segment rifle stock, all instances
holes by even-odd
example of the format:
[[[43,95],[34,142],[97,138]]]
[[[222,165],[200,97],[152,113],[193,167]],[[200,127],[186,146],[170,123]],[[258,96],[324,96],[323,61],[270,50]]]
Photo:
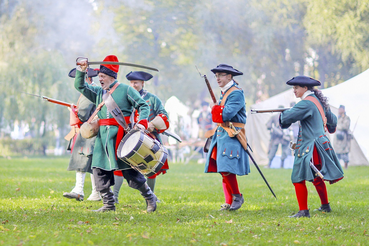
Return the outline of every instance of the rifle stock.
[[[251,114],[262,113],[267,113],[282,112],[286,110],[288,110],[291,108],[278,108],[276,109],[251,109]]]
[[[76,105],[69,103],[58,100],[44,96],[42,96],[30,93],[25,92],[21,92],[35,97],[38,97],[48,101],[49,102],[72,108],[72,107],[76,109],[77,107]]]
[[[54,99],[44,96],[41,97],[49,102],[60,105],[73,108],[77,108],[77,106],[73,104],[61,101]]]

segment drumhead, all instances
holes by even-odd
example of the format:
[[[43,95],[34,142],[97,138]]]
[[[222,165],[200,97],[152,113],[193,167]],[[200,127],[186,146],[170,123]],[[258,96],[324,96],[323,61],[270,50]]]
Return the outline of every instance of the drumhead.
[[[132,130],[126,135],[124,137],[121,142],[119,146],[118,153],[117,153],[119,158],[125,157],[129,158],[131,156],[127,156],[134,150],[140,149],[139,148],[142,143],[140,141],[141,135],[142,133],[138,130]]]

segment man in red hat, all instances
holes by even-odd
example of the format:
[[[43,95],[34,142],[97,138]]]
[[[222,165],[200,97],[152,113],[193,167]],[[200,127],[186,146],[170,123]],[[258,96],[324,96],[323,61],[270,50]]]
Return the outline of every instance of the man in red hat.
[[[148,127],[149,134],[152,138],[157,139],[161,144],[161,140],[159,134],[163,132],[169,128],[169,124],[168,115],[162,103],[158,97],[144,89],[144,82],[149,80],[153,77],[151,74],[141,71],[135,71],[127,74],[126,77],[130,82],[131,87],[138,91],[143,99],[149,104],[150,110],[149,120]],[[123,177],[121,171],[114,171],[115,179],[115,184],[113,189],[116,202],[118,202],[118,197],[120,188],[123,182]],[[148,177],[147,182],[153,192],[155,187],[156,177],[161,173],[165,174],[169,168],[167,159],[159,172],[152,176]],[[139,118],[139,115],[137,111],[132,113],[131,120],[133,122],[137,122]]]
[[[147,184],[144,176],[116,157],[116,150],[125,133],[123,127],[119,125],[113,116],[104,105],[97,114],[100,120],[100,125],[98,134],[96,138],[92,163],[93,173],[96,184],[96,188],[102,196],[104,205],[96,212],[101,212],[115,210],[115,205],[114,196],[110,188],[114,183],[114,170],[122,170],[124,176],[127,180],[130,187],[139,190],[146,201],[147,205],[147,211],[152,212],[156,210],[156,197]],[[128,125],[130,122],[130,116],[134,108],[140,112],[139,119],[134,128],[139,128],[143,130],[147,129],[148,124],[147,119],[149,116],[149,106],[141,97],[138,92],[129,86],[124,84],[119,84],[116,79],[119,69],[118,65],[105,64],[100,66],[99,79],[101,87],[94,87],[84,83],[85,70],[87,69],[88,64],[86,60],[79,61],[80,66],[78,66],[75,81],[75,88],[97,105],[102,104],[104,94],[109,92],[121,111]],[[103,60],[106,62],[118,62],[116,55],[109,55]]]

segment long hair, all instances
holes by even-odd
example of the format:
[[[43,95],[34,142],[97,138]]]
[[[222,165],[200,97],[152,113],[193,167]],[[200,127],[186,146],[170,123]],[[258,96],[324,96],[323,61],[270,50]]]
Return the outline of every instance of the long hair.
[[[317,89],[312,87],[308,87],[308,90],[312,91],[322,104],[325,109],[329,109],[330,108],[328,102],[328,98],[325,96],[323,94],[320,90]]]

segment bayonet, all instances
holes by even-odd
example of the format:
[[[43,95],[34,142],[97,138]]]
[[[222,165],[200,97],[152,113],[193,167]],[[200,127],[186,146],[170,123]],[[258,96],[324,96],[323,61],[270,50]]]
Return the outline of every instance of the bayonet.
[[[69,107],[77,108],[77,106],[71,103],[69,103],[62,101],[51,98],[44,96],[30,93],[24,92],[23,93],[33,96],[38,97],[52,103],[57,104],[64,106]]]

